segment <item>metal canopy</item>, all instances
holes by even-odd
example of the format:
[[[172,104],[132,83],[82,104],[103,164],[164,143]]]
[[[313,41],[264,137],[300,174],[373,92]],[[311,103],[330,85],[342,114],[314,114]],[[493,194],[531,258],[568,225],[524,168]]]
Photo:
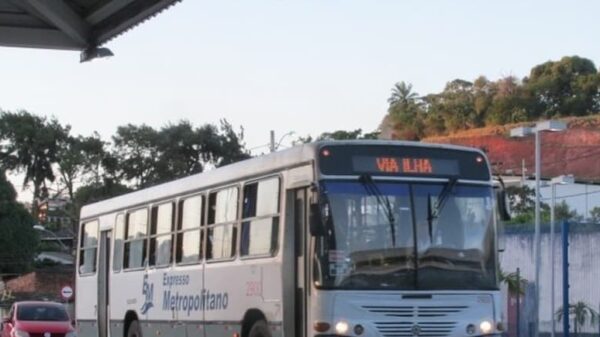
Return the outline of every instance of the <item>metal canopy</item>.
[[[0,0],[0,46],[76,50],[85,51],[86,55],[95,50],[101,45],[162,11],[180,0]]]

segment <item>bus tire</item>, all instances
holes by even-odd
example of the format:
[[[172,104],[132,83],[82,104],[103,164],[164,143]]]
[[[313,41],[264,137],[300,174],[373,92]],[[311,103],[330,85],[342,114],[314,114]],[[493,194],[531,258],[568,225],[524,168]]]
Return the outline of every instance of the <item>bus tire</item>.
[[[133,320],[129,325],[126,337],[142,337],[142,335],[139,323],[137,320]]]
[[[271,337],[271,334],[269,328],[267,324],[264,320],[257,320],[253,325],[249,333],[248,337]]]

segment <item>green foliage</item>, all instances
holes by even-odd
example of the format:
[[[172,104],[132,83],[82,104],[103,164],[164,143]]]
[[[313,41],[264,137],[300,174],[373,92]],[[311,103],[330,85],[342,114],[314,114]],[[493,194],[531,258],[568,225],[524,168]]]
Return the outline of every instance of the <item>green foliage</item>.
[[[7,180],[4,171],[0,170],[0,274],[22,273],[27,271],[31,268],[38,244],[39,240],[36,233],[33,228],[33,219],[27,210],[20,204],[16,200],[16,192],[11,184]]]
[[[321,134],[315,139],[309,135],[305,137],[300,136],[291,143],[293,144],[304,144],[309,143],[314,141],[329,140],[349,140],[372,139],[378,139],[379,131],[375,131],[368,133],[363,133],[362,129],[357,129],[349,131],[343,130],[338,130],[331,132],[325,132]]]
[[[532,224],[535,220],[535,199],[535,190],[525,185],[521,187],[513,186],[507,188],[507,192],[512,212],[514,213],[512,218],[508,223],[509,225],[526,224]],[[582,216],[578,214],[576,210],[570,208],[566,201],[563,200],[555,205],[555,221],[560,222],[564,220],[577,221],[581,220]],[[540,219],[542,223],[549,223],[551,219],[550,210],[550,206],[545,203],[541,203]]]
[[[58,153],[61,141],[65,138],[69,131],[69,127],[63,127],[54,119],[49,121],[45,118],[33,115],[26,111],[10,112],[0,111],[0,168],[24,173],[24,180],[23,185],[33,184],[33,205],[39,199],[49,195],[45,183],[54,181],[55,177],[52,165],[58,162]]]
[[[58,162],[58,170],[61,182],[65,187],[71,200],[74,198],[74,183],[87,175],[92,175],[91,179],[98,180],[100,175],[100,168],[102,160],[105,156],[105,144],[100,138],[98,133],[91,137],[85,137],[81,136],[75,137],[68,135],[61,140],[57,156],[60,160]]]
[[[525,81],[525,89],[535,98],[534,115],[545,118],[549,118],[569,116],[583,116],[597,111],[599,94],[598,87],[600,80],[594,63],[590,60],[576,56],[564,57],[559,61],[549,61],[534,67],[531,71],[530,76]]]
[[[119,127],[113,139],[115,149],[111,159],[106,162],[106,166],[124,180],[133,182],[137,188],[146,187],[203,171],[206,165],[222,166],[250,157],[244,148],[243,137],[243,130],[237,133],[228,122],[223,119],[219,127],[208,124],[195,129],[188,121],[182,121],[177,124],[170,124],[158,130],[146,125],[137,126],[131,124]]]
[[[101,178],[101,169],[102,161],[106,155],[105,148],[105,142],[103,142],[98,134],[95,134],[91,137],[85,137],[81,136],[75,137],[67,135],[61,139],[57,153],[58,162],[56,167],[60,178],[60,185],[65,189],[70,200],[74,200],[75,186],[76,182],[84,181],[91,181],[98,182]],[[66,206],[65,211],[67,216],[71,219],[72,227],[73,232],[77,233],[78,219],[78,210],[72,202]],[[47,227],[59,229],[60,226],[53,226],[47,223]],[[58,191],[57,195],[62,194],[62,191]]]
[[[590,215],[591,221],[595,223],[600,224],[600,207],[597,206],[597,207],[592,208],[590,211]]]
[[[510,186],[506,188],[507,195],[510,203],[510,207],[512,211],[516,214],[523,214],[528,213],[533,211],[535,206],[535,190],[525,185],[522,186]]]
[[[576,337],[579,331],[587,324],[594,326],[598,321],[600,317],[597,311],[589,305],[582,301],[580,301],[574,304],[569,304],[568,312],[569,314],[569,318],[573,319],[574,325],[574,331]],[[563,307],[560,307],[555,313],[556,318],[560,322],[564,318]]]
[[[87,137],[70,135],[70,126],[63,126],[56,120],[34,115],[26,111],[10,112],[0,110],[0,172],[24,173],[24,186],[33,185],[33,216],[37,218],[37,201],[49,198],[68,196],[72,203],[67,205],[65,211],[76,227],[80,207],[84,204],[130,192],[129,183],[138,189],[203,171],[206,166],[222,166],[250,157],[243,141],[243,129],[236,130],[224,119],[217,125],[207,124],[197,128],[185,121],[167,125],[157,130],[149,126],[128,125],[119,127],[114,137],[111,151],[107,150],[109,144],[103,141],[98,134]],[[56,182],[57,189],[50,194],[48,184]]]
[[[533,67],[529,76],[521,80],[512,75],[495,81],[490,81],[482,75],[472,82],[461,79],[449,81],[442,92],[428,94],[421,97],[414,92],[411,84],[404,82],[395,83],[389,100],[388,114],[384,120],[384,124],[393,129],[393,137],[401,139],[418,140],[424,137],[440,135],[467,129],[557,117],[589,115],[600,110],[600,75],[597,71],[593,62],[587,59],[575,56],[563,58],[559,61],[550,61]]]
[[[569,205],[567,204],[565,200],[563,200],[555,205],[555,221],[561,222],[564,220],[581,221],[583,217],[579,215],[575,209],[571,209]],[[547,210],[548,214],[548,219],[551,218],[549,214],[550,210]]]
[[[105,178],[105,181],[101,182],[93,182],[87,185],[82,186],[78,188],[74,195],[73,204],[77,214],[78,214],[82,206],[91,203],[96,202],[127,193],[133,191],[130,188],[110,178]]]
[[[402,133],[399,138],[410,140],[417,140],[423,136],[424,126],[423,104],[417,93],[412,91],[412,85],[404,82],[400,82],[395,84],[390,97],[388,100],[389,104],[388,113],[395,129]]]
[[[317,140],[345,140],[368,139],[377,139],[378,133],[377,131],[363,134],[362,129],[358,129],[350,131],[340,130],[331,132],[327,132],[323,133],[317,137]]]
[[[525,291],[526,287],[528,283],[528,280],[522,277],[518,278],[516,272],[509,273],[505,273],[500,270],[500,281],[507,284],[510,293],[515,294],[523,295]]]

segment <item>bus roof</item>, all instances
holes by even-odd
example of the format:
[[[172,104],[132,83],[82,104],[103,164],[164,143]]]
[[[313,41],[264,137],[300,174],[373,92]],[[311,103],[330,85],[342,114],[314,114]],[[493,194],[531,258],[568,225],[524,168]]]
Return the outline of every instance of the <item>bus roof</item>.
[[[281,170],[287,167],[292,167],[310,163],[315,159],[318,148],[327,145],[375,145],[384,146],[388,145],[401,146],[420,146],[426,148],[439,148],[473,152],[477,152],[485,156],[483,152],[478,149],[451,145],[401,141],[367,140],[346,140],[342,141],[322,141],[300,145],[284,150],[252,158],[215,169],[164,183],[84,206],[81,210],[81,220],[95,217],[122,209],[135,207],[150,202],[164,200],[175,196],[205,189],[256,176],[264,175]]]

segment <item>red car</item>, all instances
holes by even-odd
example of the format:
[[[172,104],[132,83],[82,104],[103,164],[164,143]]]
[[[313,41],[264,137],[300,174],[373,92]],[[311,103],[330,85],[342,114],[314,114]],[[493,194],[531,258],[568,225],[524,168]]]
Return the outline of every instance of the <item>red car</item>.
[[[64,306],[61,303],[49,302],[22,301],[24,302],[15,302],[10,309],[9,317],[3,318],[2,330],[1,337],[77,337],[75,330],[72,325],[68,314]]]

